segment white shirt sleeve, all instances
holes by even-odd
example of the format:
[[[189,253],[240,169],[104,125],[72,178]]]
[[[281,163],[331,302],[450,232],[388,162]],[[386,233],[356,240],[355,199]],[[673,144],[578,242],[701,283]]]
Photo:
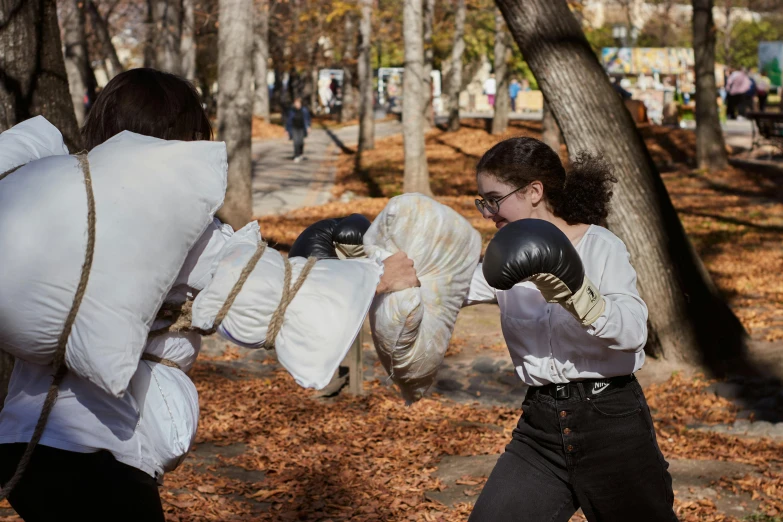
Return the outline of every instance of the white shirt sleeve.
[[[636,352],[643,350],[647,340],[647,326],[648,310],[637,289],[637,275],[630,261],[630,255],[622,242],[616,242],[607,251],[599,283],[594,281],[605,300],[606,306],[603,313],[596,322],[586,328],[588,333],[605,341],[608,348],[616,350]]]
[[[496,290],[489,285],[483,276],[482,263],[479,263],[475,269],[468,293],[463,303],[462,307],[483,303],[497,303]]]

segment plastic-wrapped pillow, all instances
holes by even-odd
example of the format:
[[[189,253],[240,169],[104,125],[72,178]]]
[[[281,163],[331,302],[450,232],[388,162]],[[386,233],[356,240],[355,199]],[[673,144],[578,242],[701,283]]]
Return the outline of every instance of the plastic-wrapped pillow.
[[[90,151],[88,158],[95,201],[96,229],[94,257],[88,283],[67,344],[66,363],[69,369],[114,396],[123,395],[137,367],[153,320],[182,267],[188,253],[211,222],[225,195],[227,163],[225,144],[217,142],[182,142],[161,140],[124,131]],[[60,155],[31,161],[0,181],[0,349],[31,363],[50,364],[76,293],[87,246],[87,200],[83,170],[76,156]]]
[[[465,219],[452,209],[420,194],[408,194],[392,198],[364,235],[365,250],[370,257],[377,256],[383,259],[399,251],[405,252],[412,261],[422,286],[378,296],[369,310],[373,339],[380,360],[408,403],[416,402],[431,385],[442,362],[451,337],[458,313],[467,294],[474,270],[478,263],[481,249],[480,235]]]
[[[320,389],[326,386],[360,330],[383,271],[383,265],[376,260],[360,259],[352,260],[324,259],[316,263],[286,310],[283,319],[283,324],[274,341],[278,359],[301,386]],[[261,347],[265,342],[270,321],[281,300],[284,281],[284,259],[279,252],[267,247],[246,281],[219,327],[218,332],[234,343],[251,348]],[[234,234],[223,248],[212,280],[193,302],[192,326],[206,330],[213,327],[217,315],[246,265],[254,254],[261,237],[258,224],[253,222]],[[297,280],[307,260],[303,258],[291,258],[292,282]]]

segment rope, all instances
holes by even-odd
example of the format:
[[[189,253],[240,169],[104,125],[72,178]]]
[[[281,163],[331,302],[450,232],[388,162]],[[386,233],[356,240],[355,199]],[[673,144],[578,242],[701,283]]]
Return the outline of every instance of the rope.
[[[1,181],[6,177],[14,172],[24,166],[24,164],[12,168],[0,174],[0,181]]]
[[[187,332],[194,332],[206,336],[216,333],[229,311],[239,293],[265,251],[267,244],[263,241],[258,244],[256,251],[246,265],[217,314],[212,327],[208,329],[197,328],[192,326],[192,312],[193,300],[188,300],[180,305],[164,304],[156,319],[173,321],[171,325],[151,331],[149,335],[152,338],[168,333]],[[266,338],[262,346],[266,349],[274,349],[274,340],[282,327],[285,312],[310,273],[317,260],[315,257],[309,257],[295,283],[291,287],[292,271],[289,259],[283,257],[285,272],[283,289],[280,302],[274,312],[268,326]]]
[[[0,491],[0,500],[5,499],[19,482],[31,459],[34,450],[42,435],[51,412],[58,396],[59,386],[68,370],[65,362],[66,348],[70,334],[85,293],[88,282],[94,256],[96,220],[95,205],[90,169],[87,152],[81,152],[76,155],[83,173],[87,198],[88,237],[85,258],[81,271],[81,276],[72,305],[59,338],[52,364],[54,368],[54,375],[32,436],[17,466],[15,473]]]
[[[151,353],[143,353],[141,359],[153,362],[167,366],[175,369],[182,370],[182,368],[177,363],[170,359],[163,358]]]

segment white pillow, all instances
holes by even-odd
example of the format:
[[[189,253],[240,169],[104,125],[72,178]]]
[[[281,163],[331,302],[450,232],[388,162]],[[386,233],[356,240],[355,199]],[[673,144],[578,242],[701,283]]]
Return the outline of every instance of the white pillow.
[[[67,344],[66,363],[70,369],[114,396],[122,396],[137,366],[151,325],[162,302],[178,275],[187,255],[222,204],[225,193],[227,164],[225,144],[217,142],[176,142],[142,136],[125,131],[90,151],[89,160],[96,207],[96,236],[94,258],[88,285]],[[0,181],[0,348],[28,362],[50,364],[79,283],[87,241],[87,203],[83,174],[76,156],[54,156],[30,162]]]
[[[375,260],[358,259],[354,260],[318,260],[284,314],[283,325],[275,340],[275,348],[280,362],[302,387],[321,389],[327,385],[361,328],[383,271],[383,265]],[[219,333],[234,343],[251,348],[260,347],[266,339],[269,322],[281,299],[284,279],[284,260],[279,252],[267,247],[218,329]],[[261,238],[258,224],[254,222],[237,231],[228,241],[222,252],[218,267],[209,285],[200,292],[193,305],[192,325],[199,328],[209,329],[213,326],[215,318],[245,266],[253,255]],[[292,284],[296,281],[306,262],[305,258],[292,258]]]
[[[20,123],[0,134],[0,176],[10,169],[40,158],[56,155],[68,155],[68,150],[64,144],[61,133],[42,116],[37,116]]]
[[[374,301],[369,314],[374,344],[381,361],[409,404],[418,400],[434,381],[447,349],[460,308],[469,289],[473,273],[478,263],[481,249],[481,236],[465,219],[452,209],[420,194],[408,194],[392,198],[364,235],[365,251],[371,256],[387,257],[399,251],[405,252],[413,262],[421,287],[380,295]]]

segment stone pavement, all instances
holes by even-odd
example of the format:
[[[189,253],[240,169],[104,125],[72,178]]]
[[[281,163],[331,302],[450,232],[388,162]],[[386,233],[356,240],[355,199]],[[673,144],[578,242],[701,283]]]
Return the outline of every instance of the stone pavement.
[[[298,163],[293,163],[293,145],[291,141],[284,139],[257,141],[253,143],[253,175],[252,183],[254,216],[258,217],[266,215],[283,213],[300,207],[321,205],[329,201],[331,197],[331,189],[334,179],[334,163],[341,149],[354,151],[358,140],[358,126],[348,126],[332,130],[315,124],[305,142],[305,160]],[[377,139],[402,132],[402,125],[397,121],[376,121],[375,133]]]

